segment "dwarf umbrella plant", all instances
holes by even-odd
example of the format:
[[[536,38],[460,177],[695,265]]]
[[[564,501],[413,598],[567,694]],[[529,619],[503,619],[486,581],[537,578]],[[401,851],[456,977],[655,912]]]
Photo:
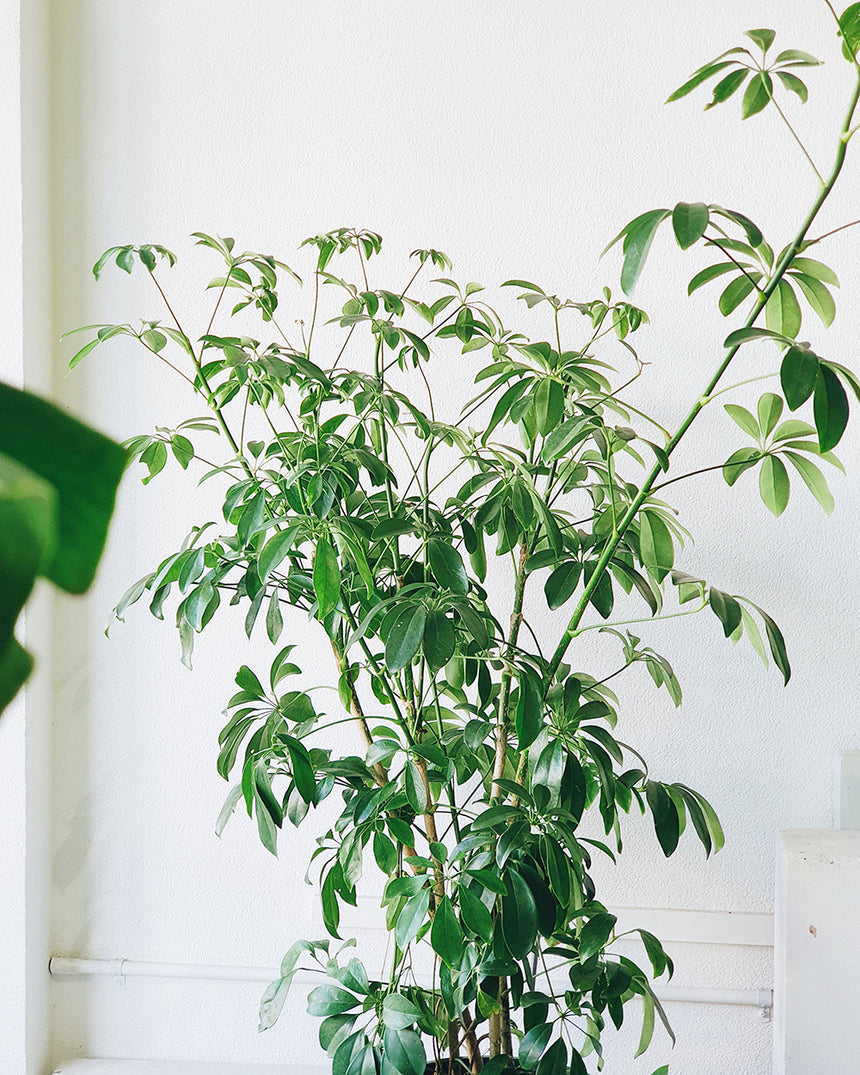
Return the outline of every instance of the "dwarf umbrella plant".
[[[621,852],[622,817],[634,809],[650,814],[662,853],[672,855],[687,825],[710,854],[724,839],[713,807],[692,787],[652,779],[646,762],[627,741],[610,684],[583,668],[574,642],[583,632],[601,629],[624,669],[641,662],[677,705],[682,692],[669,662],[625,627],[652,617],[715,615],[730,640],[743,636],[789,680],[790,666],[779,627],[756,603],[675,568],[684,532],[664,498],[674,451],[740,355],[759,375],[778,374],[780,390],[762,394],[755,413],[729,401],[724,408],[747,438],[721,467],[728,486],[756,471],[764,504],[777,516],[785,509],[794,473],[827,511],[833,504],[822,470],[847,425],[847,389],[860,393],[854,373],[797,341],[805,304],[827,325],[833,318],[834,272],[811,254],[810,228],[842,169],[860,88],[858,77],[830,171],[792,242],[776,252],[753,221],[738,211],[698,202],[646,211],[620,232],[622,290],[629,296],[660,224],[671,226],[680,249],[702,246],[714,262],[691,279],[689,292],[721,278],[720,310],[740,318],[689,412],[673,433],[626,402],[627,383],[643,371],[631,342],[647,317],[624,298],[571,302],[522,279],[505,283],[553,327],[546,341],[504,323],[479,285],[456,283],[443,252],[419,249],[405,278],[381,287],[372,270],[382,240],[373,232],[344,228],[304,240],[313,257],[308,313],[294,306],[295,273],[275,257],[238,251],[232,239],[196,234],[223,262],[207,332],[193,340],[167,298],[163,272],[175,255],[156,245],[113,247],[97,262],[147,272],[168,309],[164,319],[100,327],[72,363],[112,336],[130,335],[181,379],[207,413],[129,442],[153,478],[172,457],[223,488],[222,520],[192,525],[185,543],[124,595],[116,615],[144,596],[159,619],[171,601],[187,665],[196,635],[227,606],[236,606],[247,635],[266,633],[275,651],[266,669],[240,668],[219,741],[218,771],[235,782],[218,825],[243,802],[268,850],[331,796],[339,814],[312,856],[329,940],[296,942],[262,1001],[261,1027],[275,1022],[299,965],[318,964],[331,979],[310,992],[308,1004],[337,1075],[422,1075],[423,1070],[499,1073],[514,1066],[543,1075],[584,1073],[608,1020],[618,1027],[634,997],[643,1012],[640,1053],[663,1014],[650,980],[673,970],[658,939],[639,929],[647,969],[615,948],[619,933],[592,880],[592,858]],[[698,70],[672,100],[716,79],[711,106],[740,93],[744,118],[778,103],[780,92],[808,93],[797,73],[819,61],[793,48],[772,56],[774,32],[758,28],[739,46]],[[284,606],[304,613],[334,654],[339,700],[358,730],[360,748],[342,747],[317,691],[297,689],[294,642],[284,637]],[[376,870],[383,875],[382,904],[392,946],[385,968],[369,968],[338,944],[341,907],[355,902],[358,881]],[[472,392],[454,421],[439,412],[424,367],[444,355],[475,370]],[[552,649],[543,649],[523,613],[530,588],[564,619]],[[840,19],[844,55],[859,73],[860,3]],[[229,329],[258,314],[261,340]]]

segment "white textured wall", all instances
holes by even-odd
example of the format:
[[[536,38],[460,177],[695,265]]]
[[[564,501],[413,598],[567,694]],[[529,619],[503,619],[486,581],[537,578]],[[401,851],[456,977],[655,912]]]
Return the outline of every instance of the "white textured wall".
[[[812,101],[805,109],[788,104],[814,154],[828,164],[851,82],[823,4],[807,0],[780,3],[702,0],[687,4],[524,2],[370,2],[64,0],[54,4],[54,312],[56,327],[161,315],[140,279],[113,274],[95,286],[88,269],[102,249],[119,242],[162,242],[178,250],[190,275],[174,270],[175,294],[203,332],[205,315],[194,287],[212,264],[185,236],[208,229],[290,260],[300,238],[344,223],[380,230],[393,267],[415,246],[436,246],[452,256],[458,276],[493,284],[517,275],[579,300],[593,297],[605,282],[617,288],[618,258],[597,255],[620,226],[644,209],[698,198],[748,211],[778,247],[787,241],[817,191],[788,135],[768,113],[741,124],[737,104],[702,115],[703,95],[665,108],[661,102],[699,64],[736,43],[744,27],[776,25],[779,45],[825,55],[827,66],[811,73]],[[215,740],[233,669],[255,652],[234,632],[213,623],[201,639],[193,676],[180,667],[172,629],[135,610],[107,641],[101,631],[118,594],[176,546],[184,533],[179,485],[168,477],[143,490],[133,477],[124,486],[104,569],[89,601],[63,606],[58,636],[55,760],[53,949],[58,955],[270,965],[296,936],[317,932],[302,875],[309,836],[273,860],[239,818],[218,842],[211,830],[226,787],[214,772]],[[676,486],[673,499],[698,539],[680,565],[757,601],[777,618],[788,639],[795,675],[787,691],[743,644],[733,651],[714,620],[648,627],[647,639],[674,662],[687,696],[678,713],[636,673],[622,686],[624,735],[650,759],[655,777],[681,780],[703,791],[720,810],[729,846],[707,864],[690,839],[665,862],[647,825],[631,821],[622,867],[603,871],[606,900],[617,905],[770,912],[777,829],[832,825],[831,760],[836,750],[860,747],[857,715],[858,434],[853,430],[842,448],[850,478],[832,480],[838,507],[829,521],[800,489],[778,522],[759,503],[751,479],[729,493],[718,474]],[[314,1062],[316,1024],[303,1015],[300,990],[280,1025],[261,1038],[254,1033],[257,986],[134,981],[54,985],[53,1055]],[[671,424],[684,413],[715,365],[726,330],[712,292],[684,300],[686,282],[702,261],[681,255],[664,234],[635,297],[654,322],[637,340],[649,368],[638,397]],[[69,401],[120,438],[187,414],[187,401],[122,349],[95,355],[64,385]],[[764,1075],[770,1064],[770,1030],[751,1009],[675,1007],[674,1075]],[[767,949],[685,945],[677,947],[679,984],[753,988],[771,984]],[[808,336],[828,355],[850,364],[854,357],[860,276],[854,231],[827,245],[848,297],[828,335],[809,320]],[[685,469],[719,463],[738,443],[730,422],[714,407],[677,460]],[[854,161],[816,233],[858,217],[858,165]],[[616,1071],[648,1073],[671,1057],[662,1044],[635,1064],[628,1039],[609,1049]],[[327,657],[305,645],[304,660],[328,669]],[[612,668],[592,641],[583,652]]]

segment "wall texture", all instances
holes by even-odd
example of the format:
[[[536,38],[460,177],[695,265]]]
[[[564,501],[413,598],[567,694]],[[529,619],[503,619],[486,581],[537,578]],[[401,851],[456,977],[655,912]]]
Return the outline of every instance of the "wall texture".
[[[643,210],[684,200],[715,202],[748,212],[780,248],[817,194],[815,180],[789,135],[770,112],[741,123],[737,104],[702,115],[703,94],[665,108],[662,101],[698,65],[735,43],[746,27],[776,24],[778,47],[803,48],[828,60],[810,76],[811,102],[785,106],[822,166],[830,161],[851,82],[826,7],[815,0],[784,0],[778,9],[757,0],[697,0],[689,5],[445,0],[406,6],[386,0],[240,0],[56,1],[52,6],[52,317],[56,333],[82,324],[163,316],[143,279],[114,272],[96,286],[88,269],[102,249],[120,242],[163,242],[181,254],[170,292],[201,333],[208,309],[197,286],[217,268],[187,237],[194,229],[218,232],[291,261],[301,238],[343,224],[374,228],[386,238],[383,264],[396,270],[418,245],[446,250],[461,275],[491,285],[518,276],[582,301],[617,283],[619,256],[598,253],[623,224]],[[226,788],[214,772],[215,739],[234,668],[261,652],[214,623],[201,638],[193,675],[181,667],[172,629],[136,609],[105,639],[103,627],[121,591],[178,545],[185,533],[188,496],[172,472],[146,489],[128,477],[98,587],[84,604],[61,602],[57,615],[54,701],[52,946],[56,955],[272,966],[295,938],[320,930],[302,876],[311,838],[285,843],[279,861],[263,852],[250,825],[237,817],[219,842],[212,831]],[[678,713],[637,674],[620,686],[625,736],[652,761],[654,775],[698,787],[718,807],[728,836],[725,852],[706,863],[691,841],[666,862],[645,822],[630,821],[623,867],[602,870],[608,901],[619,906],[769,913],[778,829],[832,826],[832,758],[837,750],[860,747],[856,716],[858,505],[857,433],[840,450],[850,476],[832,480],[838,506],[829,521],[801,488],[780,521],[769,516],[749,479],[729,494],[718,473],[674,487],[682,520],[699,538],[679,566],[754,599],[774,615],[787,637],[796,673],[787,691],[743,643],[733,650],[714,620],[690,631],[683,621],[644,628],[648,641],[672,660],[686,693]],[[55,1061],[82,1056],[316,1062],[322,1059],[298,989],[282,1022],[262,1037],[254,1032],[258,986],[193,982],[86,980],[53,985],[52,1053]],[[687,279],[705,262],[675,249],[667,235],[658,239],[635,299],[652,317],[637,343],[648,366],[637,400],[670,425],[682,416],[714,367],[727,329],[710,293],[684,299]],[[762,1075],[770,1069],[770,1029],[752,1009],[671,1006],[679,1041],[673,1057],[664,1043],[634,1063],[634,1028],[609,1049],[608,1071],[647,1073],[671,1058],[673,1075]],[[74,377],[62,375],[71,349],[56,348],[56,385],[73,407],[120,439],[186,415],[187,399],[155,369],[121,347],[97,351]],[[687,943],[676,945],[679,984],[734,988],[770,986],[768,948]],[[849,297],[827,335],[810,317],[805,331],[824,354],[852,363],[860,288],[855,232],[835,235],[825,250]],[[719,464],[739,442],[727,417],[715,405],[678,463],[681,470]],[[815,233],[858,218],[856,159]],[[298,621],[287,624],[321,674],[329,662]],[[381,959],[384,938],[362,930],[364,950]],[[452,392],[470,372],[460,364],[441,373]],[[582,660],[608,661],[597,643],[588,642]],[[536,335],[540,319],[517,313]]]

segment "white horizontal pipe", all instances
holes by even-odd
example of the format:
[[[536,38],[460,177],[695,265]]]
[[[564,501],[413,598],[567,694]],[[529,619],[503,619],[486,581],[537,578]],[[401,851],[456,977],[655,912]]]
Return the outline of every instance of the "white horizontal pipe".
[[[279,976],[279,968],[137,961],[124,959],[108,960],[84,959],[54,956],[50,959],[49,968],[52,977],[60,979],[75,977],[108,976],[120,978],[137,977],[154,977],[176,979],[270,982]],[[772,1008],[772,993],[771,989],[749,990],[665,986],[655,991],[661,1001],[670,1002],[749,1006],[765,1010]],[[311,984],[319,982],[320,977],[312,971],[298,971],[294,979],[298,983]]]

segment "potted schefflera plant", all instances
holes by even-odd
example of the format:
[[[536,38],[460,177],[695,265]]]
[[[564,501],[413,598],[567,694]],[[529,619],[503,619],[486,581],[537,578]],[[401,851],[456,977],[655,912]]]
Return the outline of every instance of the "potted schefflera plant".
[[[478,284],[458,284],[443,252],[419,249],[405,277],[383,287],[372,275],[381,240],[374,232],[345,228],[305,240],[313,255],[308,313],[296,331],[295,273],[273,256],[238,251],[232,239],[196,234],[223,262],[207,333],[194,339],[166,296],[164,274],[175,256],[157,245],[114,247],[97,262],[149,273],[168,313],[139,325],[101,325],[72,363],[112,336],[129,335],[183,377],[197,417],[129,442],[152,478],[174,459],[223,483],[222,520],[191,524],[186,542],[125,594],[116,615],[144,596],[159,619],[172,607],[187,664],[197,634],[232,605],[247,635],[266,634],[275,650],[266,668],[240,667],[220,737],[219,772],[234,782],[219,825],[243,802],[270,852],[327,799],[340,813],[312,856],[329,940],[298,940],[262,1000],[261,1027],[275,1022],[297,969],[317,964],[331,979],[308,994],[336,1075],[380,1075],[521,1070],[550,1075],[585,1073],[608,1021],[619,1027],[631,1000],[643,1005],[640,1052],[648,1047],[657,1016],[667,1023],[651,982],[673,968],[658,939],[641,929],[642,962],[615,951],[616,925],[590,875],[593,856],[620,853],[623,816],[633,809],[650,813],[662,853],[672,855],[686,826],[709,853],[722,847],[723,834],[712,806],[690,786],[656,781],[625,735],[612,687],[583,668],[575,643],[582,632],[600,628],[625,669],[641,662],[677,705],[682,693],[669,662],[623,625],[668,615],[715,615],[731,640],[743,636],[789,680],[790,668],[779,627],[758,605],[675,567],[683,533],[660,488],[672,482],[672,454],[733,364],[779,374],[779,390],[762,393],[755,413],[729,402],[725,409],[748,438],[721,467],[728,486],[756,471],[764,503],[778,516],[788,502],[791,470],[828,511],[832,501],[820,464],[832,464],[858,381],[848,369],[797,341],[804,303],[826,324],[832,319],[834,272],[810,254],[810,228],[842,169],[860,87],[858,79],[836,147],[836,160],[792,242],[776,253],[753,221],[738,211],[696,202],[645,212],[621,231],[622,289],[629,297],[657,228],[665,222],[683,250],[699,244],[715,259],[690,282],[690,292],[721,277],[720,310],[739,319],[683,422],[672,433],[625,402],[626,383],[644,368],[631,344],[646,315],[609,292],[584,303],[555,296],[529,280],[506,281],[551,328],[548,340],[506,326]],[[783,89],[807,96],[797,72],[819,61],[793,48],[773,55],[773,31],[759,29],[742,45],[697,71],[673,99],[712,79],[714,104],[739,94],[744,117],[763,110]],[[340,702],[358,729],[358,746],[331,732],[317,693],[295,687],[301,653],[284,633],[284,607],[302,610],[335,657]],[[340,942],[340,908],[355,903],[358,880],[376,870],[383,875],[382,906],[392,942],[386,967],[367,967]],[[474,364],[474,387],[455,422],[437,412],[428,366],[445,354]],[[565,610],[553,650],[543,650],[524,615],[526,591],[542,592],[549,610]],[[857,70],[860,4],[840,18],[844,55]],[[222,447],[214,466],[199,457],[197,442],[210,436]],[[261,321],[260,340],[243,333],[254,312]],[[616,384],[613,347],[623,360]]]

